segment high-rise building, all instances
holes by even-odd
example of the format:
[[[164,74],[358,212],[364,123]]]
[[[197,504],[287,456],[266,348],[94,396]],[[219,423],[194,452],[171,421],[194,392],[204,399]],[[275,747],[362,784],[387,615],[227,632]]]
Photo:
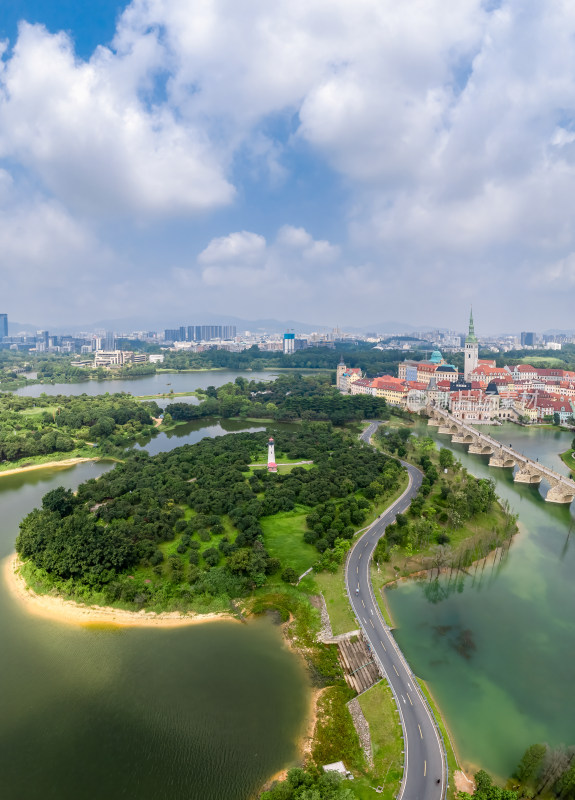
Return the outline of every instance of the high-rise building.
[[[531,347],[535,346],[536,342],[536,336],[535,332],[521,332],[521,347]]]
[[[115,350],[116,346],[116,342],[115,333],[112,331],[106,331],[103,343],[104,347],[102,348],[107,351],[111,351]]]
[[[0,314],[0,340],[8,336],[8,314]]]
[[[477,366],[478,364],[478,341],[474,331],[474,322],[471,308],[468,334],[465,340],[464,369],[464,376],[466,381],[470,380],[470,375]]]
[[[283,354],[293,354],[295,350],[295,333],[284,333],[283,340]]]
[[[217,339],[231,339],[236,337],[236,326],[229,325],[225,326],[221,325],[202,325],[194,326],[192,325],[187,327],[187,336],[188,340],[197,342],[202,341],[211,341]]]

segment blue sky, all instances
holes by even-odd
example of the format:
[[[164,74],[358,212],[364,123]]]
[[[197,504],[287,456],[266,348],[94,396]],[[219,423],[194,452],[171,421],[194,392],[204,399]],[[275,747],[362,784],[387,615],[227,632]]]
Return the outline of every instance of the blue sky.
[[[14,319],[50,326],[119,318],[191,323],[207,312],[253,319],[272,316],[328,325],[375,325],[389,320],[464,329],[470,303],[474,304],[479,332],[571,327],[575,268],[574,182],[575,14],[566,3],[461,1],[448,8],[442,0],[275,0],[135,0],[131,3],[9,0],[0,10],[0,33],[5,42],[0,69],[0,266],[3,276],[3,309]]]

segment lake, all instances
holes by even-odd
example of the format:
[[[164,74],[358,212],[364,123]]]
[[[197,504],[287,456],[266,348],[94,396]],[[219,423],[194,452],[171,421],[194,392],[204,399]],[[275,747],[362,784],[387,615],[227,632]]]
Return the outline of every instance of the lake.
[[[17,604],[0,580],[0,750],[1,798],[8,800],[114,800],[122,798],[186,800],[190,798],[244,800],[253,796],[267,778],[296,759],[296,742],[304,724],[309,694],[307,676],[300,661],[284,647],[279,629],[265,618],[247,623],[218,622],[180,628],[156,629],[71,626],[31,616]],[[48,469],[0,478],[0,557],[12,554],[21,518],[40,503],[44,493],[61,484],[74,490],[80,483],[111,468],[105,463],[84,463],[68,469]],[[223,427],[205,424],[194,429],[194,440],[225,431]]]
[[[527,746],[540,741],[554,746],[575,744],[575,705],[572,690],[575,643],[575,542],[573,538],[573,520],[569,507],[544,502],[545,489],[512,482],[512,471],[487,467],[488,458],[468,454],[463,446],[451,444],[450,438],[420,424],[419,430],[432,436],[440,446],[449,447],[473,475],[495,479],[498,494],[509,501],[512,510],[519,514],[520,531],[503,560],[474,568],[468,576],[445,576],[438,581],[408,580],[387,591],[387,599],[397,626],[396,637],[415,673],[427,681],[444,714],[462,760],[469,765],[480,766],[503,778],[510,775]],[[510,425],[485,427],[487,433],[566,475],[570,472],[556,455],[570,446],[573,434],[548,428],[531,429]]]

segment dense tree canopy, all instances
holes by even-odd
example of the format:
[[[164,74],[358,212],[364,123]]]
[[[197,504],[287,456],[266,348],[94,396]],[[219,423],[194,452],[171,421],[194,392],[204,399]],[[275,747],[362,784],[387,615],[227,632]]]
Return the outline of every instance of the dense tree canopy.
[[[0,394],[0,460],[8,461],[60,452],[68,452],[87,443],[107,442],[113,445],[124,445],[153,426],[153,415],[161,412],[155,403],[142,403],[126,393],[110,395],[50,396],[44,394],[36,398],[26,397],[9,394]]]
[[[235,382],[226,384],[217,389],[210,387],[205,391],[203,402],[198,405],[178,402],[168,406],[166,410],[174,420],[190,420],[210,416],[268,418],[280,421],[305,420],[328,420],[338,425],[367,418],[387,419],[389,415],[385,400],[368,395],[343,395],[336,388],[327,374],[307,376],[294,373],[280,376],[273,382],[248,381],[240,376]]]
[[[295,466],[289,473],[268,473],[266,469],[249,470],[248,464],[265,461],[268,433],[235,434],[209,439],[152,457],[143,451],[131,455],[109,472],[80,486],[76,497],[61,488],[46,494],[41,508],[24,519],[16,545],[20,555],[54,576],[105,588],[111,599],[132,599],[136,592],[143,604],[168,583],[172,592],[187,597],[198,594],[238,596],[265,583],[268,575],[282,571],[282,565],[265,548],[261,519],[297,507],[309,510],[306,541],[315,545],[327,565],[344,554],[341,543],[349,540],[364,521],[370,497],[387,491],[397,481],[402,468],[394,459],[334,430],[330,423],[302,423],[294,433],[277,433],[277,446],[289,460],[313,460],[312,469]],[[178,543],[167,559],[163,543]],[[125,575],[129,566],[137,574]]]

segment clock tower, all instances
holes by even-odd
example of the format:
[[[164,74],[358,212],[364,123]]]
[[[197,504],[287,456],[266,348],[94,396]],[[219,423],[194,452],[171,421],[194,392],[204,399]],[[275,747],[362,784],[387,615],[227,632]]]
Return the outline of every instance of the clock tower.
[[[469,331],[465,341],[464,364],[464,375],[465,381],[470,381],[470,376],[473,371],[478,365],[478,341],[474,329],[474,324],[472,310],[471,308],[469,324]]]

